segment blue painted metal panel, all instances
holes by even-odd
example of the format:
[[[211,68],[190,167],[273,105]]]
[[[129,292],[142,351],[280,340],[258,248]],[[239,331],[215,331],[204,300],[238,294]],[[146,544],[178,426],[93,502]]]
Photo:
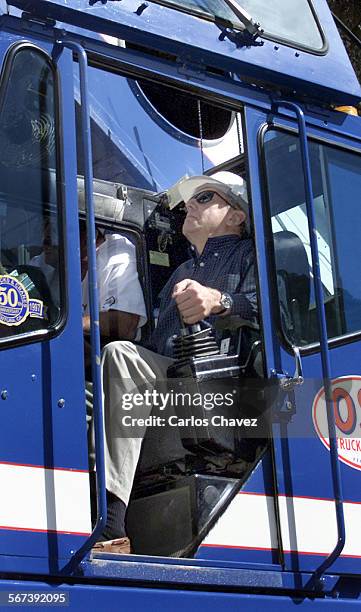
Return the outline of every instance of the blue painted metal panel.
[[[31,473],[39,484],[37,491],[16,491],[17,498],[22,495],[22,506],[23,518],[18,524],[16,518],[14,526],[0,525],[0,543],[1,567],[5,568],[7,554],[11,559],[12,571],[31,571],[30,557],[44,558],[40,563],[43,572],[59,571],[77,548],[83,543],[86,535],[46,532],[46,523],[35,530],[31,518],[27,521],[28,506],[34,507],[34,501],[40,505],[46,503],[46,518],[55,517],[57,504],[53,480],[53,468],[64,470],[63,474],[83,473],[86,480],[88,469],[88,458],[84,386],[83,343],[81,312],[81,293],[75,148],[74,143],[73,64],[72,55],[70,51],[64,53],[59,62],[62,86],[60,95],[61,117],[66,119],[61,128],[63,143],[63,195],[66,206],[65,214],[67,289],[68,301],[66,323],[59,335],[53,338],[14,348],[7,348],[0,351],[1,384],[8,392],[6,401],[2,402],[1,421],[2,441],[0,455],[0,463],[9,464],[17,470],[24,466],[32,468]],[[10,44],[17,41],[16,37],[1,33],[0,49],[1,57]],[[8,500],[14,496],[10,485],[9,490],[2,490],[2,494]],[[43,49],[51,55],[52,45],[43,45]],[[43,467],[49,468],[49,473],[44,474]],[[63,399],[64,403],[58,404],[58,399]],[[18,515],[14,506],[14,514]]]
[[[67,40],[80,43],[92,56],[103,57],[105,65],[110,62],[116,62],[121,70],[141,72],[143,74],[156,73],[160,79],[170,80],[175,84],[186,87],[193,86],[201,94],[214,96],[215,101],[220,96],[232,105],[236,103],[238,107],[241,100],[246,105],[267,111],[270,104],[270,97],[263,89],[243,83],[229,75],[225,78],[211,74],[204,75],[193,72],[184,74],[178,70],[177,65],[166,60],[162,57],[143,55],[134,50],[104,43],[97,33],[87,32],[87,36],[76,34],[80,29],[67,25],[66,34]],[[330,124],[332,128],[335,141],[346,136],[356,144],[361,141],[361,123],[358,118],[347,114],[307,103],[304,107],[309,125],[321,129]],[[1,21],[3,35],[9,39],[15,40],[9,32],[17,33],[19,40],[27,36],[31,39],[35,37],[42,41],[52,42],[55,36],[62,37],[63,30],[55,30],[51,27],[44,27],[34,22],[28,22],[12,17],[2,16]],[[159,117],[153,119],[160,124],[171,135],[177,136],[171,126],[166,127],[166,122]],[[286,118],[292,113],[285,109],[280,109],[280,113]],[[151,187],[153,183],[143,184],[144,188]],[[149,104],[143,104],[144,109],[148,112]],[[179,138],[182,142],[182,135],[178,134]],[[196,142],[190,147],[197,146]],[[123,95],[128,96],[127,91]],[[209,144],[205,144],[206,150]],[[189,154],[193,154],[190,148]]]
[[[221,561],[228,564],[230,567],[235,566],[240,566],[253,567],[256,569],[262,569],[263,572],[267,572],[277,567],[278,552],[276,549],[272,550],[258,550],[249,548],[233,547],[215,547],[201,546],[195,558],[219,563]]]
[[[8,391],[8,399],[2,403],[2,427],[3,437],[0,461],[86,470],[88,466],[85,445],[81,446],[81,441],[86,442],[85,419],[85,400],[84,391],[77,381],[83,376],[80,279],[80,269],[78,251],[78,232],[72,216],[77,212],[76,199],[74,189],[76,194],[76,160],[74,156],[74,145],[70,146],[69,140],[74,138],[74,112],[73,105],[69,103],[66,78],[64,78],[62,105],[63,112],[68,118],[63,130],[64,140],[64,173],[68,180],[65,181],[65,198],[67,202],[66,227],[69,249],[67,253],[68,270],[72,270],[72,281],[68,285],[68,310],[67,323],[61,335],[51,340],[4,350],[0,352],[1,369],[3,373],[2,384]],[[71,53],[62,63],[64,73],[72,67]],[[48,447],[52,447],[51,454],[47,455],[44,439],[48,441]],[[58,401],[62,397],[65,401],[64,408],[58,408]],[[64,444],[64,430],[72,433]],[[14,40],[9,36],[9,43]]]
[[[321,99],[330,103],[357,103],[361,96],[360,86],[354,73],[325,0],[315,0],[315,8],[327,38],[328,50],[324,55],[315,55],[266,40],[262,47],[238,47],[227,38],[220,40],[220,30],[219,26],[196,17],[178,12],[171,8],[150,3],[140,16],[136,12],[139,7],[139,0],[126,0],[120,4],[116,3],[90,3],[86,0],[75,0],[70,4],[65,0],[12,0],[11,5],[84,28],[100,32],[174,54],[181,58],[181,63],[199,63],[204,66],[212,66],[250,78],[274,83],[288,91],[299,93],[300,97],[308,96],[312,99]]]
[[[60,573],[74,552],[80,548],[84,541],[84,536],[69,534],[61,534],[52,532],[44,533],[22,530],[11,530],[1,529],[1,553],[0,560],[2,572],[20,572],[40,574],[42,573],[51,575]],[[38,558],[39,566],[33,565],[34,558]]]
[[[0,591],[1,603],[3,602],[4,592],[17,593],[35,592],[49,594],[67,593],[68,605],[72,610],[84,610],[98,612],[99,610],[116,611],[120,609],[131,610],[135,612],[141,612],[145,609],[149,612],[157,612],[170,609],[181,612],[185,609],[196,610],[200,612],[218,612],[223,609],[229,612],[237,612],[242,611],[257,612],[262,609],[268,611],[288,611],[295,608],[309,610],[358,610],[360,605],[359,595],[352,590],[352,595],[336,598],[315,598],[311,596],[304,597],[299,592],[293,596],[289,595],[242,593],[224,593],[208,591],[184,591],[169,590],[165,588],[151,589],[135,587],[97,586],[91,586],[87,584],[64,584],[50,585],[46,582],[24,581],[9,581],[3,580],[0,584]]]

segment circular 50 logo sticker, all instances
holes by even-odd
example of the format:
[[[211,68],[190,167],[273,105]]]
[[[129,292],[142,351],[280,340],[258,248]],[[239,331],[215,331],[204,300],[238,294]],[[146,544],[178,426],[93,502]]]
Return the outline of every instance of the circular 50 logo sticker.
[[[35,298],[30,298],[28,292],[23,284],[19,279],[25,277],[31,282],[25,273],[18,277],[14,277],[10,275],[0,275],[0,324],[8,326],[19,326],[25,321],[27,317],[44,319],[44,306],[43,301]]]
[[[339,459],[344,463],[355,469],[361,470],[361,376],[354,375],[337,378],[332,381],[332,392]],[[324,446],[329,450],[330,446],[329,442],[326,407],[324,388],[322,387],[315,397],[312,408],[312,414],[314,426],[317,433]]]

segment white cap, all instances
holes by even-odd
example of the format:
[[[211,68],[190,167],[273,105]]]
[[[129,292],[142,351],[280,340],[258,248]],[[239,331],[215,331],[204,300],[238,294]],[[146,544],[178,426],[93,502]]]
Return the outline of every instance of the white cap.
[[[226,200],[231,207],[243,210],[246,214],[246,222],[247,230],[249,227],[249,212],[247,190],[246,183],[243,178],[234,173],[226,171],[219,171],[211,176],[203,175],[190,177],[186,176],[180,179],[173,187],[168,190],[169,207],[173,208],[178,205],[181,201],[187,202],[195,195],[205,190],[214,191]]]

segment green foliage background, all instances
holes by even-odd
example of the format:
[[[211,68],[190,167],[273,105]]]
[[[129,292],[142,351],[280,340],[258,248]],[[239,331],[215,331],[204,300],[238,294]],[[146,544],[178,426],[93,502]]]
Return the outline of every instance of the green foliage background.
[[[334,14],[341,19],[350,30],[361,40],[361,0],[327,0],[330,7]],[[357,46],[357,44],[351,42],[349,37],[346,37],[340,29],[340,33],[343,39],[349,55],[360,82],[361,82],[361,47]]]

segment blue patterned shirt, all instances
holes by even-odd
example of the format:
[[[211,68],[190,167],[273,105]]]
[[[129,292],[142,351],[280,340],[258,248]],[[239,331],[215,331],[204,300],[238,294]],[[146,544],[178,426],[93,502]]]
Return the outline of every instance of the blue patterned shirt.
[[[153,348],[159,353],[169,356],[173,355],[173,337],[180,334],[180,321],[175,300],[171,297],[175,284],[187,278],[194,280],[205,286],[229,293],[233,299],[233,307],[229,314],[235,314],[249,320],[254,320],[257,316],[257,301],[254,268],[254,249],[252,240],[234,235],[228,235],[209,238],[202,253],[198,253],[195,247],[191,246],[192,258],[179,266],[170,278],[160,294],[161,299],[157,329],[153,332],[152,342]],[[200,322],[202,328],[212,326],[218,315],[212,315],[207,319]],[[219,340],[219,333],[215,338]]]

